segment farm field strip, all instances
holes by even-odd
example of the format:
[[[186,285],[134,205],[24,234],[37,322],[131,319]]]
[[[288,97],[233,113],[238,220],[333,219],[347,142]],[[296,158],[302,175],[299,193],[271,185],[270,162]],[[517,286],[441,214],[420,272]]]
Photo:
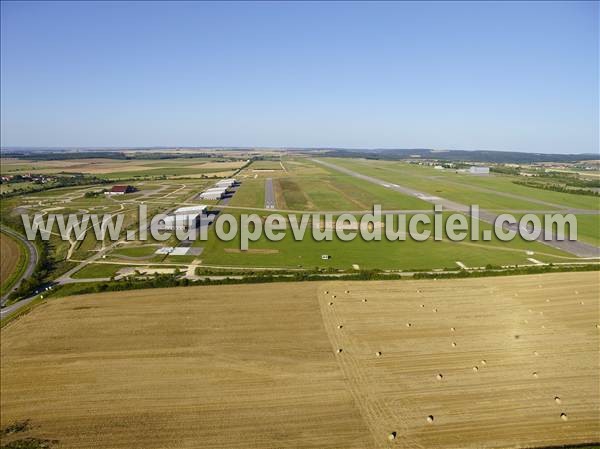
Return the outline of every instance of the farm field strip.
[[[25,268],[27,261],[27,254],[25,249],[21,243],[17,240],[4,232],[0,232],[0,294],[3,294],[10,289]]]
[[[379,447],[456,447],[454,437],[460,436],[461,448],[541,447],[598,441],[600,437],[600,405],[596,399],[600,393],[598,309],[600,294],[597,273],[564,273],[555,275],[518,276],[509,278],[428,282],[412,281],[403,282],[331,283],[323,285],[319,293],[321,308],[332,346],[368,425],[379,438]],[[390,444],[386,437],[395,430],[399,439]]]
[[[21,435],[2,437],[3,444],[19,437],[58,439],[57,448],[243,448],[425,448],[460,449],[537,447],[600,441],[599,362],[600,325],[598,272],[588,272],[453,280],[289,283],[283,291],[280,285],[191,287],[163,290],[117,292],[52,299],[2,329],[0,419],[2,427],[29,418],[32,427]]]

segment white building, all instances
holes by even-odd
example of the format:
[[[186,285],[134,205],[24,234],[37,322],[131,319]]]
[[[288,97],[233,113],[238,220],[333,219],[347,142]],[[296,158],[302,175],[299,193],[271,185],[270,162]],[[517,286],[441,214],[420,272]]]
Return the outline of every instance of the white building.
[[[168,215],[162,221],[161,219],[160,227],[165,230],[185,230],[197,227],[200,222],[200,214],[196,213],[192,213],[190,214]]]
[[[200,199],[207,200],[218,200],[222,199],[225,194],[224,190],[209,190],[202,192],[199,196]]]
[[[477,174],[479,175],[484,174],[486,175],[490,173],[490,171],[489,167],[485,166],[471,166],[469,169],[469,173],[472,174]]]
[[[237,182],[237,180],[232,178],[228,178],[230,179],[224,179],[217,182],[216,185],[218,187],[226,187],[228,188],[234,186]]]
[[[177,209],[172,213],[176,215],[183,214],[189,214],[194,213],[201,214],[206,213],[207,207],[206,205],[197,205],[195,206],[189,206],[177,208]]]
[[[211,187],[213,188],[206,189],[205,192],[208,192],[221,191],[225,193],[227,192],[228,188],[226,187]]]

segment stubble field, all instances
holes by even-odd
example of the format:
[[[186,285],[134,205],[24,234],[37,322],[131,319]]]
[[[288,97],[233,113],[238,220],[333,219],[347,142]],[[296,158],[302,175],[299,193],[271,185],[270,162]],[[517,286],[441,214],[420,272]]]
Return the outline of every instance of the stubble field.
[[[4,233],[0,233],[0,292],[4,293],[14,282],[15,278],[21,271],[24,268],[26,257],[24,250],[21,246],[18,241]]]
[[[598,272],[462,280],[359,282],[330,282],[202,287],[100,294],[54,299],[1,330],[1,425],[30,419],[30,430],[3,439],[3,443],[28,436],[57,440],[58,448],[268,448],[291,447],[334,448],[511,448],[583,443],[600,440]]]

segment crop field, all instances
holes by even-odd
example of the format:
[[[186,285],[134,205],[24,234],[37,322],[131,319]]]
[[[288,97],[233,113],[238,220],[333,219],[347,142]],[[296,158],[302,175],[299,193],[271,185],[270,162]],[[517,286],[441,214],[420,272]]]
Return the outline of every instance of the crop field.
[[[21,243],[12,237],[4,233],[0,233],[0,292],[3,293],[9,289],[25,267],[27,258],[27,254]]]
[[[245,162],[241,160],[237,161],[216,160],[204,161],[200,158],[129,160],[98,158],[100,159],[87,158],[67,160],[31,161],[33,160],[2,158],[2,174],[44,173],[49,174],[65,172],[70,173],[83,173],[111,179],[128,178],[148,176],[207,174],[218,172],[232,173],[243,166]]]
[[[597,272],[459,280],[355,282],[319,282],[281,285],[196,287],[99,294],[52,299],[1,330],[1,427],[28,420],[27,429],[1,438],[3,444],[28,437],[55,440],[57,448],[290,448],[526,448],[600,441],[600,394],[598,309],[600,296]]]

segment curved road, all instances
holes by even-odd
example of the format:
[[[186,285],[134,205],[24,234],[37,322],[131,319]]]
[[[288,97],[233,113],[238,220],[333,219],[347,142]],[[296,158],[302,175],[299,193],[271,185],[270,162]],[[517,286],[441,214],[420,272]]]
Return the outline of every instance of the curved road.
[[[21,241],[27,249],[29,254],[28,263],[26,268],[20,278],[15,283],[11,289],[4,295],[0,298],[0,305],[4,305],[8,299],[8,295],[18,288],[24,279],[32,276],[39,258],[37,247],[22,235],[12,229],[5,226],[0,226],[0,231]]]

